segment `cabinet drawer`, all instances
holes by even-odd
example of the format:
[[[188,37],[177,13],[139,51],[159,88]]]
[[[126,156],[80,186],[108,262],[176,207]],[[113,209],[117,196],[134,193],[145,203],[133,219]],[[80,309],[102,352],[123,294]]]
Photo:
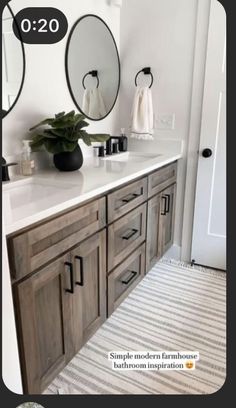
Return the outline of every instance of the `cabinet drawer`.
[[[145,244],[144,244],[136,250],[133,254],[110,274],[108,278],[108,316],[110,316],[113,312],[119,305],[142,279],[144,277],[145,265]]]
[[[100,199],[69,212],[17,236],[8,239],[9,259],[12,279],[19,279],[25,276],[31,272],[41,267],[53,259],[59,256],[83,240],[104,227],[106,223],[106,213],[105,198]]]
[[[108,268],[110,272],[114,267],[120,263],[133,251],[141,244],[145,241],[146,233],[146,203],[144,204],[111,225],[108,229]]]
[[[108,195],[108,222],[110,223],[117,219],[128,212],[135,208],[144,202],[147,198],[147,177],[130,184],[129,185],[118,190]]]
[[[170,185],[176,182],[177,174],[177,163],[173,163],[164,167],[149,175],[148,180],[148,197],[152,197],[153,195],[157,194],[166,188]]]

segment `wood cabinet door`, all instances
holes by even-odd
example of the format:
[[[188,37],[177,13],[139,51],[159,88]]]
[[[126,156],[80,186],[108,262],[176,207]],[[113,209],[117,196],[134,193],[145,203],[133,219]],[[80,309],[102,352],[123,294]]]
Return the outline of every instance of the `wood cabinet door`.
[[[70,262],[70,255],[68,254],[45,267],[37,273],[23,282],[14,286],[15,295],[18,332],[24,387],[24,393],[35,394],[41,393],[72,357],[81,340],[78,331],[75,327],[81,327],[81,302],[80,298],[75,296],[74,290],[72,265]],[[79,311],[75,320],[75,315],[73,315],[73,321],[71,311],[76,309]]]
[[[144,244],[135,251],[120,265],[108,276],[108,315],[109,317],[120,304],[143,278],[145,273],[145,244]]]
[[[78,291],[77,295],[82,301],[82,316],[83,338],[83,342],[84,344],[106,319],[106,234],[105,230],[88,239],[78,246],[71,252],[72,260],[74,266],[75,280],[76,286]]]
[[[108,227],[108,270],[109,272],[115,267],[122,262],[137,248],[145,241],[146,237],[146,209],[147,205],[145,203],[118,220]]]
[[[160,210],[161,196],[160,194],[153,197],[148,203],[148,208],[147,231],[146,254],[146,272],[150,271],[150,270],[161,256],[162,248],[162,244],[160,234]]]
[[[175,213],[176,191],[176,184],[175,184],[164,190],[161,194],[160,213],[160,228],[159,235],[160,233],[159,243],[161,252],[161,256],[165,254],[168,249],[172,246],[174,238],[174,231]]]

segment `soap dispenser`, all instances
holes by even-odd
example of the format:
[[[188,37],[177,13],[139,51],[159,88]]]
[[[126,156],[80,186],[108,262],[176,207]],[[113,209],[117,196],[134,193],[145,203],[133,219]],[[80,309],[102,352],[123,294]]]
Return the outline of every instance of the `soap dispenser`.
[[[23,140],[23,147],[21,157],[21,174],[24,176],[30,176],[34,173],[33,172],[35,165],[34,161],[32,158],[32,154],[31,145],[30,147],[31,140]]]
[[[126,152],[128,149],[128,139],[126,135],[125,134],[125,128],[122,128],[121,131],[121,136],[119,138],[119,151],[122,152]]]

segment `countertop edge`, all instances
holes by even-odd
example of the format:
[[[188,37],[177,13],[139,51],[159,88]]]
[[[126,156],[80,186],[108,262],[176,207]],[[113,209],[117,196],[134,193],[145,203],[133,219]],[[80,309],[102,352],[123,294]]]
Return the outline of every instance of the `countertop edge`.
[[[169,164],[179,160],[182,158],[182,154],[179,153],[163,160],[161,163],[152,164],[148,166],[144,169],[135,172],[119,179],[106,184],[87,193],[82,194],[76,197],[48,208],[48,209],[38,212],[38,213],[23,219],[10,225],[4,224],[5,236],[7,236],[18,233],[22,230],[26,228],[31,226],[67,210],[77,205],[82,204],[90,200],[94,199],[98,196],[105,194],[109,191],[122,186],[122,185],[133,181],[143,176]]]

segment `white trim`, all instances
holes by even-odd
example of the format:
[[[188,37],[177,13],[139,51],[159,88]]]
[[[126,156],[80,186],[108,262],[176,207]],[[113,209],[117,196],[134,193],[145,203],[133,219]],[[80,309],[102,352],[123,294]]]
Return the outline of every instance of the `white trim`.
[[[193,228],[194,208],[196,188],[197,173],[200,137],[201,131],[201,123],[204,89],[205,71],[208,37],[211,0],[198,0],[198,10],[196,31],[195,52],[193,75],[193,82],[191,108],[189,135],[187,154],[187,162],[186,181],[184,205],[183,220],[182,240],[181,261],[191,261],[191,249]]]

